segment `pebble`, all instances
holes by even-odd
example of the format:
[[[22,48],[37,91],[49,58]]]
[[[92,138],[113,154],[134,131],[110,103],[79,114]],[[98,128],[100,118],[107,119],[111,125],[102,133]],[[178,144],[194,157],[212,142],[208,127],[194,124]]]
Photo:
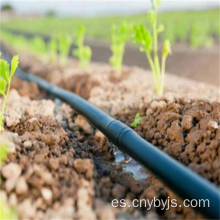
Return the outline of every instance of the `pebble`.
[[[52,200],[52,191],[50,189],[46,188],[42,188],[41,191],[42,197],[46,200],[44,201],[48,201],[48,202]]]
[[[24,148],[29,149],[33,146],[32,142],[30,141],[25,141],[23,144]]]
[[[7,179],[5,183],[5,189],[7,193],[9,193],[14,189],[16,185],[17,179]]]
[[[20,177],[17,182],[16,187],[16,193],[20,195],[20,194],[24,194],[27,193],[28,189],[28,186],[24,177]]]
[[[18,201],[17,202],[17,197],[15,193],[11,193],[13,194],[10,194],[8,202],[10,206],[15,207],[16,206]]]
[[[2,176],[7,179],[11,178],[13,179],[17,179],[21,174],[22,170],[20,166],[17,164],[12,162],[8,164],[2,168]]]
[[[1,190],[0,191],[0,195],[1,201],[6,202],[7,202],[7,195],[5,191]]]
[[[22,219],[33,219],[35,216],[36,212],[36,208],[34,204],[32,204],[30,199],[28,199],[24,200],[21,204],[20,203],[18,207],[19,217]]]
[[[219,127],[217,122],[210,120],[208,123],[208,128],[211,129],[218,129],[218,127]]]

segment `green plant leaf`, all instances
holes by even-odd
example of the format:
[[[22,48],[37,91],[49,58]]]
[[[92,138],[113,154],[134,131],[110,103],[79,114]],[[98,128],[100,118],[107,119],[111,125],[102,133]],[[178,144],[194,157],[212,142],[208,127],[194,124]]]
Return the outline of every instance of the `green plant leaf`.
[[[7,83],[3,80],[0,79],[0,94],[4,96],[5,96],[5,90]]]
[[[9,82],[9,64],[4,60],[0,60],[0,77],[6,81],[7,82]]]
[[[165,56],[165,57],[172,54],[170,42],[169,40],[165,40],[164,45],[163,52],[163,56]]]
[[[11,80],[18,66],[19,62],[19,56],[17,56],[19,55],[15,56],[12,58],[11,65],[11,71],[10,78]]]
[[[131,127],[135,128],[140,124],[141,118],[140,113],[137,113],[134,120],[131,124]]]

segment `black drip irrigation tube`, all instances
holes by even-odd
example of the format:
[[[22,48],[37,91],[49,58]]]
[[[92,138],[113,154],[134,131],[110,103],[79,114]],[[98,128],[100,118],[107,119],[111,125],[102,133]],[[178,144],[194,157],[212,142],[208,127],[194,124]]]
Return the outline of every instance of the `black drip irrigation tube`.
[[[67,103],[86,118],[98,129],[103,133],[122,151],[127,154],[148,169],[161,180],[178,195],[183,199],[195,202],[197,211],[209,219],[219,219],[220,217],[219,209],[220,205],[220,191],[216,186],[200,176],[158,149],[137,135],[137,133],[119,121],[114,119],[96,107],[77,95],[56,86],[34,75],[25,73],[19,68],[15,71],[17,76],[24,80],[34,82],[43,90]],[[10,62],[11,58],[5,50],[1,48],[4,58]],[[205,200],[205,206],[202,204]]]

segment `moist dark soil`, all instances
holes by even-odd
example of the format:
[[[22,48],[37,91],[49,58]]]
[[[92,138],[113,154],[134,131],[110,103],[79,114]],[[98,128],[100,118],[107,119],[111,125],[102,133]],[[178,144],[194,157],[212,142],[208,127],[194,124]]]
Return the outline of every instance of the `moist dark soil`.
[[[95,81],[91,79],[90,75],[86,74],[77,74],[79,75],[75,75],[70,78],[64,79],[63,78],[59,84],[57,85],[69,91],[73,92],[77,94],[85,99],[89,99],[90,97],[90,93],[93,88],[100,85],[99,82]]]
[[[44,97],[44,92],[39,90],[38,86],[34,83],[25,81],[20,79],[16,76],[14,76],[12,80],[11,87],[11,89],[16,89],[18,91],[19,95],[24,96],[28,96],[30,99],[35,100],[40,99]]]

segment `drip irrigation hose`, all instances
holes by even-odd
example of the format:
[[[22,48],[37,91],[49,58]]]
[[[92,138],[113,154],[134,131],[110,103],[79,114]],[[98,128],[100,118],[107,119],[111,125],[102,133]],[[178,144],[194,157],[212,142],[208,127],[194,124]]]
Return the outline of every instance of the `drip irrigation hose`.
[[[42,89],[72,106],[76,111],[85,117],[98,129],[104,134],[122,151],[127,154],[148,169],[161,180],[178,195],[183,199],[187,199],[190,201],[194,201],[193,205],[197,204],[196,209],[207,218],[219,219],[220,195],[220,191],[216,186],[200,176],[158,149],[137,135],[137,133],[119,121],[112,118],[101,110],[77,95],[56,86],[38,77],[28,73],[23,72],[19,67],[16,72],[17,76],[24,80],[34,82]],[[2,47],[3,57],[10,62],[11,58]],[[205,208],[203,203],[205,200]]]

